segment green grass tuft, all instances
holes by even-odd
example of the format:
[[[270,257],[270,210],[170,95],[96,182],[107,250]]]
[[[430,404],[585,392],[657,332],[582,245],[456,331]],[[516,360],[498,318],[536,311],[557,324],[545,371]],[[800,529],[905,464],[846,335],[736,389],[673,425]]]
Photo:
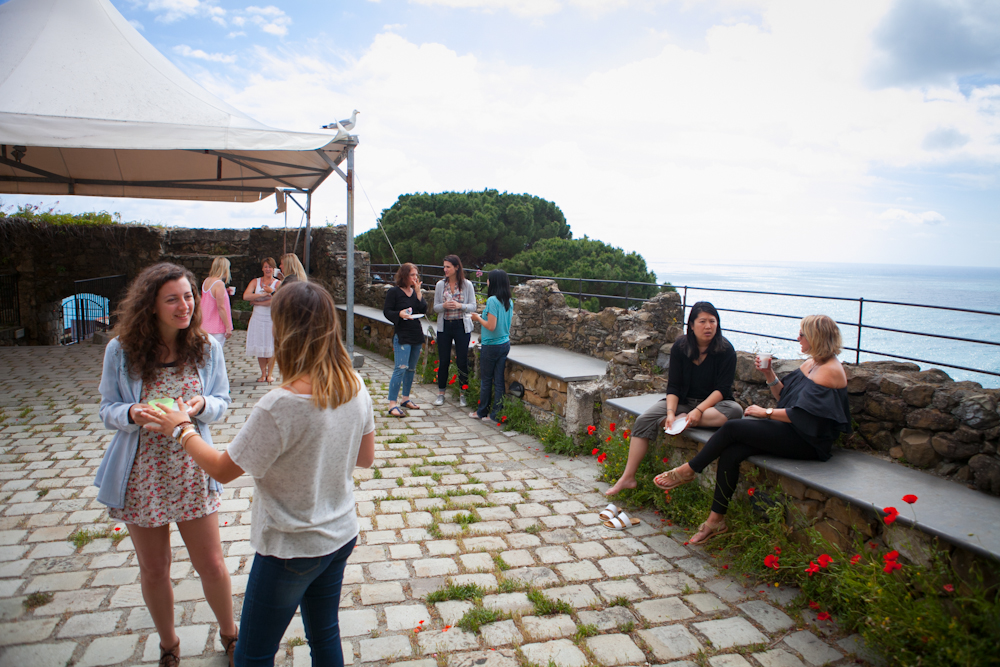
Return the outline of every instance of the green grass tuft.
[[[426,599],[429,604],[453,600],[473,600],[480,599],[487,593],[484,589],[475,584],[467,584],[457,585],[449,582],[445,587],[429,594]]]
[[[535,614],[542,616],[557,614],[572,614],[573,610],[572,606],[561,600],[554,600],[544,595],[541,591],[535,590],[529,590],[527,594],[529,601],[533,604]]]

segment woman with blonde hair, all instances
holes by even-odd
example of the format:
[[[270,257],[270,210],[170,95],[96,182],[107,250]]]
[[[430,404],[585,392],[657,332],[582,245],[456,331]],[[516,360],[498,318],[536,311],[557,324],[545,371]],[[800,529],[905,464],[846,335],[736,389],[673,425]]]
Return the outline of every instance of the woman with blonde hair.
[[[296,610],[300,607],[314,665],[344,665],[338,617],[344,571],[357,539],[359,526],[355,511],[353,468],[370,467],[374,460],[374,415],[371,397],[354,369],[342,339],[333,297],[317,283],[296,283],[282,288],[273,299],[276,358],[284,382],[261,399],[226,452],[219,452],[186,425],[188,406],[179,401],[179,410],[152,416],[148,429],[167,434],[179,428],[177,439],[203,469],[221,482],[231,480],[246,472],[255,478],[250,539],[255,555],[242,608],[240,640],[236,648],[236,665],[272,665],[283,635]]]
[[[831,446],[840,434],[851,432],[851,415],[846,388],[847,376],[837,356],[842,348],[841,334],[834,320],[824,315],[810,315],[801,321],[798,337],[802,353],[809,356],[800,368],[779,380],[770,365],[762,369],[759,356],[756,364],[778,404],[774,409],[751,405],[744,412],[744,416],[755,418],[726,421],[696,456],[682,466],[660,474],[654,481],[661,489],[670,490],[690,481],[713,461],[718,459],[715,492],[710,515],[690,540],[690,544],[701,544],[728,530],[724,518],[738,482],[740,462],[755,454],[770,454],[790,459],[827,461],[831,456]]]
[[[282,286],[297,281],[308,282],[308,276],[301,262],[294,253],[287,253],[280,258],[280,270],[282,277]]]
[[[222,485],[197,465],[168,431],[141,428],[153,424],[157,411],[149,402],[173,397],[186,401],[185,428],[212,449],[209,424],[221,421],[230,403],[229,384],[221,344],[200,331],[201,312],[193,274],[182,267],[162,262],[143,270],[131,285],[118,310],[117,335],[106,347],[100,386],[102,422],[114,433],[96,474],[97,500],[108,507],[111,519],[124,522],[134,546],[139,567],[142,593],[160,641],[160,667],[174,667],[180,659],[180,642],[174,624],[174,594],[171,579],[172,548],[169,523],[176,523],[208,602],[219,623],[220,642],[231,657],[237,640],[229,572],[223,557],[218,522]]]
[[[271,299],[281,283],[274,276],[277,265],[273,257],[267,257],[262,260],[262,277],[253,279],[246,288],[243,297],[247,301],[253,304],[253,313],[247,330],[246,347],[246,355],[257,357],[261,372],[257,382],[273,382],[274,352],[274,343],[270,310]]]
[[[228,288],[226,287],[231,281],[231,268],[230,261],[224,257],[217,257],[213,262],[209,275],[202,283],[201,303],[202,325],[203,330],[222,344],[229,339],[233,332],[233,326]]]

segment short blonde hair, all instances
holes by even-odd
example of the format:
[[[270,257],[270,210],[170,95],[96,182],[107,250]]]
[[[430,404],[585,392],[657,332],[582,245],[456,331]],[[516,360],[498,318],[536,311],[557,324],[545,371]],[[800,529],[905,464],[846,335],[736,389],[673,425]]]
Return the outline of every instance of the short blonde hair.
[[[294,253],[287,253],[282,256],[280,262],[286,267],[288,275],[289,274],[295,275],[298,280],[304,281],[308,281],[308,277],[302,263]]]
[[[226,257],[218,257],[213,261],[208,278],[219,278],[226,284],[231,283],[231,263]]]
[[[824,362],[839,355],[842,349],[842,337],[838,326],[833,319],[825,315],[810,315],[802,319],[800,324],[801,332],[810,344],[810,356],[818,362]]]

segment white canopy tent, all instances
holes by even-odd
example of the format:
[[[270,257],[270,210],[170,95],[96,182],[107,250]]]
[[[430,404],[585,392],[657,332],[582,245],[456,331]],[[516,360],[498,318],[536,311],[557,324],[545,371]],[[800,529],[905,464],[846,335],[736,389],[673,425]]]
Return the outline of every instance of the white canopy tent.
[[[0,193],[52,195],[74,195],[245,202],[257,201],[276,192],[306,194],[305,264],[308,271],[312,192],[334,171],[347,182],[348,343],[353,348],[353,155],[358,139],[340,128],[336,135],[285,131],[261,124],[201,88],[147,42],[108,0],[12,0],[0,6]]]

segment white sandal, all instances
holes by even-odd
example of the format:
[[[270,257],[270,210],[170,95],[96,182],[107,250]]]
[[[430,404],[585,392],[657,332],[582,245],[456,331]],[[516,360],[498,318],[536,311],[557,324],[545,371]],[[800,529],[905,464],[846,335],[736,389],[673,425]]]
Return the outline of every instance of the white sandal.
[[[630,527],[633,527],[641,523],[639,519],[630,518],[623,510],[615,517],[609,521],[605,521],[603,525],[609,528],[620,531]]]
[[[606,508],[599,513],[599,516],[602,521],[609,521],[618,515],[623,509],[619,508],[612,503],[609,503]]]

